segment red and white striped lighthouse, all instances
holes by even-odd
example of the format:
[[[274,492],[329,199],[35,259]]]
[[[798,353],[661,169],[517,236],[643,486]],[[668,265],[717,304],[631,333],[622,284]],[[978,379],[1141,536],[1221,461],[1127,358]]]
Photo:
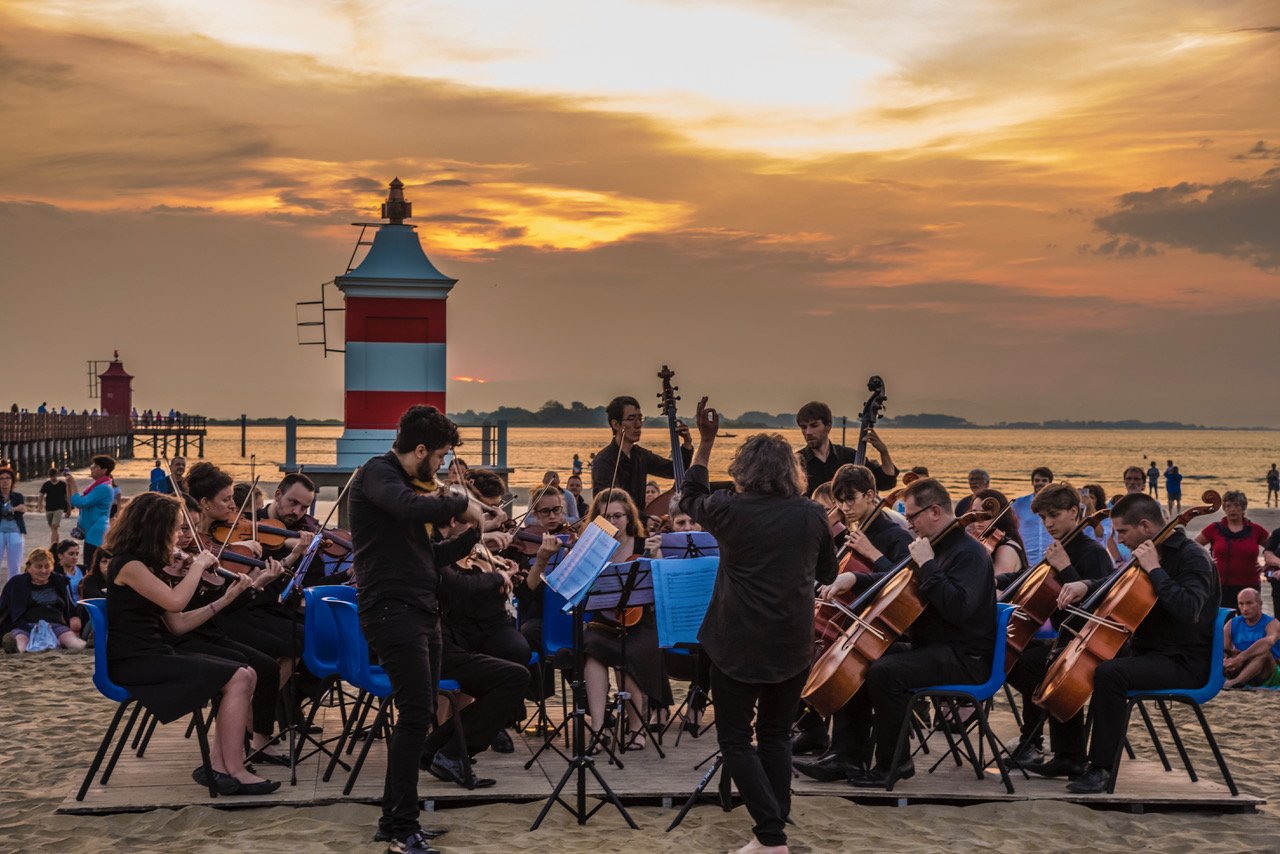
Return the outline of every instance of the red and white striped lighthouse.
[[[411,203],[404,199],[403,184],[397,177],[390,183],[387,201],[382,205],[382,217],[389,221],[378,228],[367,255],[357,267],[334,281],[345,297],[345,429],[337,444],[337,463],[339,467],[361,465],[370,457],[390,449],[400,415],[412,404],[428,404],[446,410],[446,299],[457,280],[443,275],[425,255],[414,226],[403,224],[411,215]]]

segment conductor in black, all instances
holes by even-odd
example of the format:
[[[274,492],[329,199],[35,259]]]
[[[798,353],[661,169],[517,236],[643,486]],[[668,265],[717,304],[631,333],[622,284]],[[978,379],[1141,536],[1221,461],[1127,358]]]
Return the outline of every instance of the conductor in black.
[[[815,580],[830,584],[837,576],[834,547],[824,509],[804,496],[805,476],[787,441],[778,434],[759,434],[746,439],[727,468],[736,488],[709,493],[707,467],[720,419],[703,398],[696,409],[700,443],[684,483],[680,508],[716,538],[721,548],[719,570],[699,639],[712,664],[711,691],[716,713],[717,737],[726,769],[737,785],[754,823],[754,838],[738,852],[787,852],[785,823],[790,807],[791,765],[790,731],[812,660]],[[752,745],[752,718],[756,742]]]
[[[429,727],[434,720],[441,645],[437,597],[437,566],[459,558],[476,544],[483,526],[480,508],[463,487],[438,487],[434,477],[447,453],[460,443],[457,426],[433,406],[417,405],[402,414],[392,451],[369,460],[354,477],[348,495],[361,628],[390,679],[397,713],[389,748],[381,817],[376,838],[389,841],[387,851],[396,854],[428,854],[435,851],[418,822],[419,808],[417,789],[419,765]],[[445,525],[456,518],[472,523],[468,531],[451,540],[433,543],[433,527]]]

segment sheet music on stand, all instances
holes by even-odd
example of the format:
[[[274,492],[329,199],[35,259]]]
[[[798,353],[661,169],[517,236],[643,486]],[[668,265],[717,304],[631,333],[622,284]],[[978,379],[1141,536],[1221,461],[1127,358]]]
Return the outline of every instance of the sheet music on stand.
[[[650,567],[653,583],[659,646],[665,648],[698,643],[698,635],[711,599],[719,563],[719,557],[702,557],[689,559],[667,559],[651,561]]]
[[[617,528],[601,517],[597,517],[587,527],[563,560],[543,578],[550,588],[566,600],[565,612],[579,605],[618,547],[615,537]]]
[[[625,594],[625,607],[640,607],[654,602],[654,588],[650,566],[655,562],[647,558],[638,558],[628,561],[609,564],[603,568],[586,594],[585,608],[592,612],[614,611],[621,605]]]
[[[719,556],[719,546],[713,535],[704,531],[685,531],[683,532],[670,532],[662,534],[661,547],[662,557],[668,559],[676,559]]]
[[[294,569],[293,575],[279,597],[279,602],[284,603],[300,585],[317,553],[322,540],[322,536],[316,535],[312,540]]]

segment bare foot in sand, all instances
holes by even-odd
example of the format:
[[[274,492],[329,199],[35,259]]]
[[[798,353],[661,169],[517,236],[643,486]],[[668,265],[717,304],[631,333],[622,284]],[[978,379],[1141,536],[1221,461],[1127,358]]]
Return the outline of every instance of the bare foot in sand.
[[[756,839],[752,839],[749,843],[734,851],[728,854],[789,854],[789,850],[787,846],[765,846]]]

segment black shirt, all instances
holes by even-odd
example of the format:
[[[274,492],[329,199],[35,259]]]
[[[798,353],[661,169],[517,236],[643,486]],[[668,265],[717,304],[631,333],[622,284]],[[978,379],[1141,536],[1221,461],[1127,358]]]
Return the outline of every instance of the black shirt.
[[[721,549],[719,567],[709,607],[698,637],[714,666],[732,678],[747,683],[774,684],[798,675],[811,665],[814,633],[814,580],[828,585],[836,576],[835,552],[825,511],[819,504],[801,496],[781,497],[723,490],[710,493],[707,468],[695,465],[687,473],[679,508],[715,537]]]
[[[437,590],[438,582],[436,549],[425,527],[427,523],[444,525],[467,509],[467,497],[448,492],[418,494],[393,451],[369,460],[354,477],[350,490],[349,503],[359,610],[363,615],[384,602],[395,601],[435,616],[437,612]],[[478,531],[471,530],[447,542],[465,553],[480,539]]]
[[[70,509],[68,500],[66,483],[60,480],[46,481],[41,487],[40,491],[44,498],[45,511],[66,511]]]
[[[497,572],[459,569],[454,563],[439,566],[442,614],[447,627],[465,633],[469,630],[497,625],[508,625],[511,621],[506,609],[507,596],[504,590],[504,577]]]
[[[995,639],[995,581],[991,557],[983,545],[963,530],[956,530],[932,546],[936,556],[917,569],[917,578],[920,595],[927,607],[911,628],[912,642],[917,647],[948,643],[969,656],[989,656],[993,654]]]
[[[622,454],[619,460],[619,444],[615,440],[597,453],[591,463],[592,486],[593,496],[612,485],[624,490],[632,497],[642,514],[646,506],[645,495],[647,482],[650,475],[670,479],[674,478],[673,462],[639,445],[632,445],[629,454]],[[681,452],[686,469],[692,458],[692,449],[682,447]]]
[[[806,446],[797,453],[799,457],[807,478],[807,495],[811,495],[817,487],[832,480],[836,472],[842,465],[855,463],[856,449],[831,443],[829,453],[825,462],[818,459],[812,450]],[[864,464],[873,473],[877,489],[882,490],[892,489],[897,482],[897,474],[890,475],[885,473],[881,464],[867,459]]]

